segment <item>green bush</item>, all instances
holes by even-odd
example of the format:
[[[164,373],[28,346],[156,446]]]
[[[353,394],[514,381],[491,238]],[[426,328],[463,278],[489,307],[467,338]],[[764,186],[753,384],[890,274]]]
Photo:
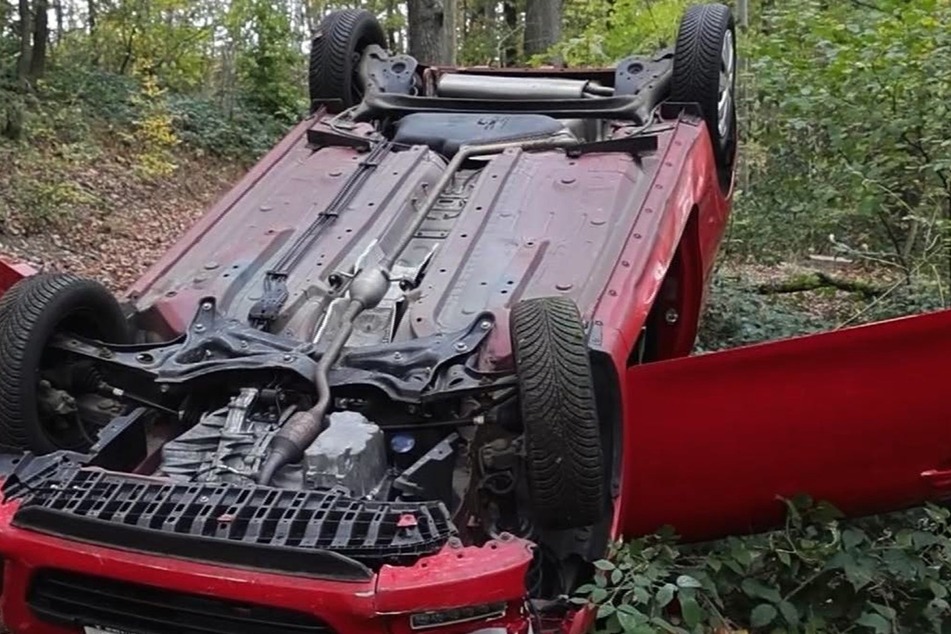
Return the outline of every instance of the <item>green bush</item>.
[[[214,155],[246,161],[254,160],[268,150],[287,131],[287,123],[272,116],[263,114],[245,106],[238,106],[229,113],[213,98],[172,95],[169,99],[169,106],[174,118],[174,123],[178,136],[186,146],[199,149]]]
[[[945,632],[951,625],[948,597],[951,586],[951,531],[948,509],[933,507],[892,515],[845,522],[833,507],[803,498],[787,501],[787,518],[784,530],[697,546],[678,546],[672,531],[614,546],[608,558],[596,563],[597,573],[593,582],[580,587],[574,603],[595,603],[599,619],[597,631],[607,633],[699,632],[752,630],[758,632],[812,633],[867,632]]]
[[[763,4],[742,49],[749,66],[742,83],[745,91],[742,195],[736,201],[733,249],[742,253],[788,255],[809,250],[833,251],[834,244],[912,269],[942,253],[942,239],[946,236],[951,176],[951,31],[951,4],[944,0],[877,0],[873,2],[827,2],[823,0],[790,0]]]

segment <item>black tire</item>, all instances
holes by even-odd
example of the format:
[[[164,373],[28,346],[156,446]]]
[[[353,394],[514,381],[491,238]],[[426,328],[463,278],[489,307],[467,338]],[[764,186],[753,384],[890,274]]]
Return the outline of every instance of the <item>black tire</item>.
[[[603,516],[605,508],[604,488],[605,476],[593,380],[583,324],[577,308],[569,298],[554,297],[522,301],[513,308],[510,318],[512,345],[519,386],[519,400],[525,440],[528,478],[536,522],[545,528],[564,529],[591,525]]]
[[[309,69],[309,88],[312,112],[324,104],[330,112],[337,113],[360,103],[363,97],[364,88],[358,74],[360,55],[365,48],[373,43],[386,48],[386,37],[383,29],[374,15],[368,11],[347,9],[331,13],[322,20],[317,34],[312,41]]]
[[[15,304],[21,288],[23,284],[15,283],[0,296],[0,324],[3,324],[5,312],[8,312],[10,306]]]
[[[128,343],[128,326],[118,303],[111,293],[99,283],[69,274],[40,274],[20,281],[7,292],[13,294],[0,316],[0,442],[9,447],[44,454],[60,449],[82,450],[88,448],[88,435],[84,429],[67,427],[54,432],[38,410],[37,391],[40,373],[47,359],[46,348],[51,337],[58,332],[66,332],[113,343]]]
[[[736,151],[737,124],[736,113],[736,70],[735,27],[734,18],[729,7],[719,3],[691,6],[685,11],[680,24],[676,43],[671,84],[671,101],[678,103],[697,103],[710,134],[714,149],[721,185],[727,187],[731,181]],[[719,106],[721,94],[721,70],[724,65],[724,44],[728,37],[732,52],[732,67],[729,71],[728,87],[730,92],[729,107],[721,119]]]

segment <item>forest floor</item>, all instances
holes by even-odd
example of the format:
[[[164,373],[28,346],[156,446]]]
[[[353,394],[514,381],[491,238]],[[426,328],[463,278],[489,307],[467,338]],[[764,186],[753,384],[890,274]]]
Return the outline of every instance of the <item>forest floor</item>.
[[[0,174],[0,255],[27,261],[38,269],[69,272],[98,279],[116,292],[122,290],[138,277],[242,175],[243,167],[232,163],[183,153],[176,156],[177,169],[170,176],[162,178],[142,178],[134,168],[135,157],[123,150],[104,151],[93,161],[64,162],[56,157],[31,156],[29,160],[22,160],[13,149],[0,146],[0,164],[6,166]],[[41,173],[50,164],[55,164],[56,174]],[[41,216],[45,205],[57,207]]]

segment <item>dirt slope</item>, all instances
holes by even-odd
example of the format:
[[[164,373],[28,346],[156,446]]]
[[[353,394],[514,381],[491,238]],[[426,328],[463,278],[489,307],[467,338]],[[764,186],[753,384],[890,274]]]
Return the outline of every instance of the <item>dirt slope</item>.
[[[15,159],[7,160],[7,169],[0,172],[0,255],[26,260],[40,269],[72,272],[98,279],[116,291],[124,289],[161,255],[200,215],[240,177],[243,168],[233,163],[186,155],[175,157],[179,168],[168,178],[145,179],[135,175],[134,158],[119,152],[104,152],[96,160],[68,166],[67,170],[43,181],[67,184],[70,195],[56,206],[56,216],[51,222],[39,223],[21,193],[25,184],[32,186],[38,177],[36,173],[47,165],[32,158],[29,164]],[[11,153],[0,152],[0,158],[10,159]]]

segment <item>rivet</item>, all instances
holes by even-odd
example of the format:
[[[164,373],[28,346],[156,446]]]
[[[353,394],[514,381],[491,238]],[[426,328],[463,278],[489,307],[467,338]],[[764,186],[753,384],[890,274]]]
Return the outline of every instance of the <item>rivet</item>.
[[[261,212],[267,212],[272,211],[273,207],[269,205],[263,205],[259,208]]]
[[[576,179],[573,177],[564,177],[560,180],[562,184],[570,184],[574,183]]]
[[[492,323],[489,321],[482,321],[480,324],[480,328],[485,331],[487,331],[492,328]]]
[[[219,267],[219,263],[213,261],[205,264],[205,269],[209,270],[213,270]]]
[[[213,306],[211,302],[203,302],[200,308],[204,311],[209,311],[211,310]]]
[[[679,319],[679,314],[677,310],[673,308],[671,308],[666,311],[665,316],[665,320],[667,324],[672,325],[676,323]]]
[[[622,266],[627,267],[631,266],[630,265],[629,261],[624,260],[623,262],[622,260]]]
[[[283,357],[283,359],[285,362],[289,362],[293,360],[293,356],[289,354],[285,354]]]
[[[616,296],[617,294],[618,293],[614,290],[610,290],[609,293],[610,296]]]
[[[641,234],[635,233],[633,237],[636,239],[640,239],[642,238]]]
[[[455,349],[456,350],[460,352],[464,352],[468,350],[468,345],[464,342],[461,341],[456,343],[454,347]]]
[[[205,328],[202,324],[199,324],[195,326],[194,329],[196,332],[202,332],[206,329]]]
[[[560,283],[556,284],[555,288],[560,291],[567,291],[571,289],[573,285],[569,283]]]

